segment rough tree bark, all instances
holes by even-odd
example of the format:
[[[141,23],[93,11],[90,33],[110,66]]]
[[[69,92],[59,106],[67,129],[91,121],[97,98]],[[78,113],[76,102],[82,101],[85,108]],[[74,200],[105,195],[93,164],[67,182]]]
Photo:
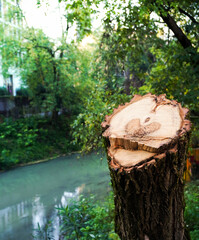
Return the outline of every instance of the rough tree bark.
[[[188,143],[191,124],[186,118],[188,111],[175,101],[171,101],[165,98],[165,95],[157,96],[149,94],[143,96],[136,95],[131,101],[123,106],[119,106],[112,115],[106,116],[106,120],[102,123],[103,131],[103,135],[105,139],[109,166],[114,193],[115,209],[115,229],[122,240],[142,240],[146,239],[155,240],[177,240],[188,239],[185,235],[183,214],[185,205],[184,200],[183,173],[185,165],[185,157]]]

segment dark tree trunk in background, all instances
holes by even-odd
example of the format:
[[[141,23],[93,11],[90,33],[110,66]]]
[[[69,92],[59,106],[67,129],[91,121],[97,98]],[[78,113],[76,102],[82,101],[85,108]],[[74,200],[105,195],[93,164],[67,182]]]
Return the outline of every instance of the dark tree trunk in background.
[[[133,87],[137,89],[143,85],[144,81],[140,79],[139,80],[139,76],[138,78],[135,73],[131,72],[130,73],[130,69],[126,69],[128,70],[125,70],[125,80],[124,85],[126,94],[129,95],[131,91],[130,87]]]
[[[164,16],[163,14],[160,14],[160,15],[165,23],[166,23],[169,28],[170,29],[171,29],[180,43],[183,47],[184,48],[192,47],[191,46],[191,42],[183,32],[178,26],[172,17],[168,14],[166,15],[168,16]]]
[[[52,113],[52,123],[56,125],[56,124],[58,120],[58,111],[57,110],[53,110]]]
[[[108,161],[114,194],[115,210],[115,229],[121,240],[181,240],[190,239],[185,235],[184,212],[184,193],[183,174],[185,166],[186,152],[188,144],[190,127],[190,122],[185,119],[188,110],[183,108],[177,102],[166,99],[163,95],[158,97],[149,94],[144,96],[135,96],[131,102],[116,109],[112,115],[106,117],[106,121],[102,123],[106,145]],[[126,122],[124,118],[129,118]],[[167,134],[170,128],[171,132]]]

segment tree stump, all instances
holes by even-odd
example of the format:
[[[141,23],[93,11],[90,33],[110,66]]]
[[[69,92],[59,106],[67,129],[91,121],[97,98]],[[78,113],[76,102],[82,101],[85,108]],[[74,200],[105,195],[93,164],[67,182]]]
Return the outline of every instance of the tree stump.
[[[183,175],[186,159],[185,157],[187,149],[191,124],[186,118],[189,109],[184,108],[177,102],[166,99],[165,95],[156,96],[151,94],[143,96],[135,95],[133,99],[128,103],[115,109],[112,115],[108,116],[102,124],[105,141],[112,184],[114,192],[115,210],[115,230],[122,240],[177,240],[188,239],[185,235],[184,216],[184,194]]]

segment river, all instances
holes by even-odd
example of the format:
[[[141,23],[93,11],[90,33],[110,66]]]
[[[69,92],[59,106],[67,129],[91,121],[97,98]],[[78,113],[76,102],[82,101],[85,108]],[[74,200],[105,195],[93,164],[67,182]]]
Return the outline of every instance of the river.
[[[102,199],[107,195],[110,190],[110,179],[105,155],[98,155],[96,152],[88,155],[82,156],[77,154],[73,154],[65,157],[61,157],[50,161],[33,165],[17,168],[0,174],[0,240],[28,240],[33,239],[34,231],[38,226],[38,223],[42,228],[48,221],[53,219],[53,233],[55,240],[58,239],[59,231],[59,219],[57,216],[57,211],[55,207],[66,206],[72,198],[77,199],[81,194],[87,196],[91,193],[96,195],[98,199]]]

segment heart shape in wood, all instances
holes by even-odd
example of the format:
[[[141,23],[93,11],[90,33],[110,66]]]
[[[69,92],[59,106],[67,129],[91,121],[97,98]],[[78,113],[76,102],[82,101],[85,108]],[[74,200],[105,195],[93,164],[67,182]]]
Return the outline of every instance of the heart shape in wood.
[[[149,124],[145,125],[141,125],[140,123],[140,119],[132,119],[132,120],[128,122],[125,128],[125,130],[128,136],[135,137],[142,137],[153,132],[157,131],[161,126],[161,124],[157,122],[153,122]],[[151,118],[147,118],[145,121],[145,123],[149,121],[150,119]]]

